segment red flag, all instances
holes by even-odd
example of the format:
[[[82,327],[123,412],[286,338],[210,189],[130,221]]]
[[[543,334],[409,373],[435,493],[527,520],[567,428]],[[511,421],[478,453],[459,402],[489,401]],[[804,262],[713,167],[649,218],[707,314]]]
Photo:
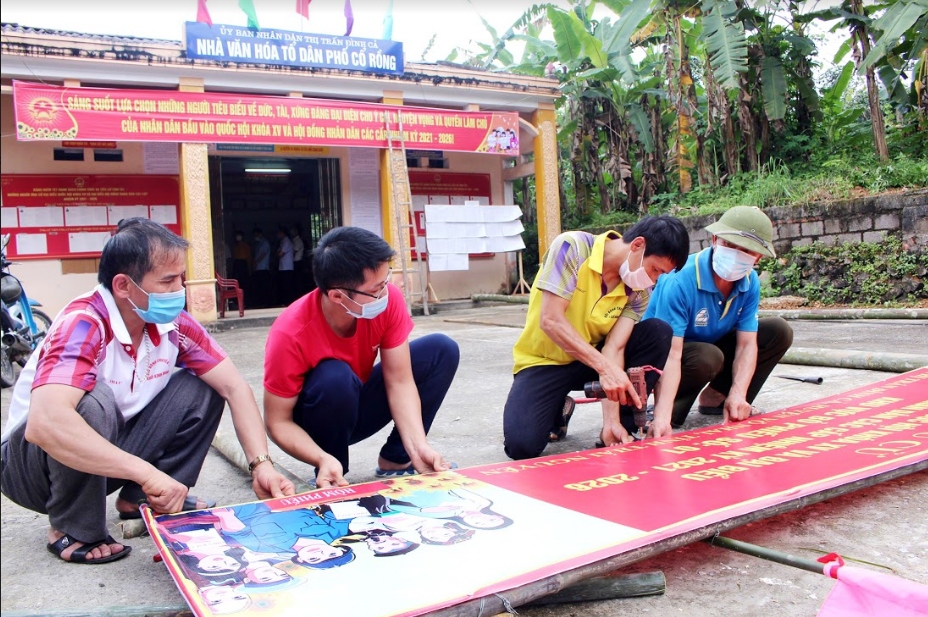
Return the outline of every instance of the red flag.
[[[307,21],[309,18],[309,7],[311,0],[296,0],[296,11],[303,16]]]
[[[196,21],[212,26],[212,21],[209,13],[207,7],[207,0],[197,0],[197,14]]]
[[[345,0],[344,12],[346,19],[346,32],[345,36],[350,36],[353,26],[354,20],[353,13],[350,0]]]
[[[917,583],[898,577],[858,567],[842,566],[830,571],[826,568],[825,572],[838,580],[819,612],[817,617],[915,617],[924,616],[928,610],[928,586]]]

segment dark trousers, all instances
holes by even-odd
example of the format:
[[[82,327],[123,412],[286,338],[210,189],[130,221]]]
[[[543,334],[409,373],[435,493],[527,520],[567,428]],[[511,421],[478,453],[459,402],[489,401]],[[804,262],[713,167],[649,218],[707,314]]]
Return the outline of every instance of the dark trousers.
[[[269,270],[255,270],[250,277],[251,291],[246,295],[248,308],[264,308],[273,305],[276,299],[274,295],[273,276]]]
[[[569,392],[583,389],[585,383],[599,379],[598,372],[578,361],[563,365],[553,365],[530,367],[519,371],[515,376],[504,410],[504,450],[509,457],[516,460],[540,456],[547,444],[550,431],[559,424],[565,398]],[[658,319],[648,319],[635,325],[625,348],[624,360],[626,368],[649,365],[662,370],[669,353],[672,336],[672,330],[666,322]],[[622,406],[620,410],[622,425],[631,433],[636,431],[632,407]],[[656,371],[646,371],[647,392],[652,391],[659,377]]]
[[[330,359],[320,363],[308,374],[294,408],[294,420],[324,451],[338,459],[346,474],[349,469],[349,446],[372,436],[388,424],[392,419],[381,364],[376,364],[367,382],[363,383],[346,362]],[[413,375],[421,403],[422,421],[427,434],[448,390],[458,367],[459,351],[457,343],[444,334],[430,334],[409,343]],[[399,464],[410,463],[410,458],[403,446],[399,433],[394,426],[379,454],[388,461]]]
[[[707,384],[720,393],[727,395],[732,385],[732,370],[736,346],[736,332],[732,331],[714,343],[684,342],[681,364],[681,379],[674,402],[671,424],[675,428],[682,426],[697,397]],[[748,389],[746,400],[752,403],[771,372],[792,344],[793,333],[789,324],[779,316],[759,319],[757,336],[758,350],[756,367]]]
[[[77,406],[78,413],[95,431],[122,450],[141,458],[188,487],[195,484],[220,421],[225,401],[206,383],[183,369],[173,375],[164,390],[142,411],[127,422],[123,421],[111,389],[100,379],[92,391],[83,396]],[[50,526],[83,542],[93,542],[106,537],[106,496],[120,489],[121,498],[136,504],[146,498],[139,484],[122,479],[92,475],[63,466],[37,446],[25,441],[25,423],[16,429],[2,446],[2,493],[20,506],[49,516]]]
[[[287,306],[294,300],[300,296],[297,285],[296,270],[281,270],[277,271],[276,284],[277,304]]]

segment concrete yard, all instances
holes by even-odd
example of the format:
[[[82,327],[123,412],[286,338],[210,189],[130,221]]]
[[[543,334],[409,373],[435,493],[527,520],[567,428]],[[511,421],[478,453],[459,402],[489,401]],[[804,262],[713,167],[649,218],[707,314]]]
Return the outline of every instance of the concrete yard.
[[[517,609],[520,615],[531,617],[675,615],[743,617],[765,614],[789,617],[815,615],[833,583],[826,577],[698,543],[636,563],[622,571],[664,571],[667,592],[660,596]],[[856,565],[881,569],[928,585],[928,472],[920,472],[732,530],[727,536],[812,559],[834,550]],[[154,562],[155,546],[147,537],[128,540],[134,551],[126,560],[97,567],[70,565],[56,559],[45,550],[46,517],[22,509],[2,497],[2,610],[4,614],[113,613],[134,607],[177,608],[185,606],[163,564]],[[458,375],[431,431],[430,441],[445,457],[464,467],[507,460],[502,450],[502,410],[511,381],[511,351],[525,314],[525,305],[489,305],[416,317],[413,337],[443,331],[459,343],[462,357]],[[928,334],[928,320],[857,320],[853,321],[792,321],[795,333],[794,347],[923,354]],[[780,365],[754,402],[763,412],[788,407],[886,379],[888,373],[837,368]],[[216,335],[261,400],[266,320],[247,319],[227,321]],[[249,477],[213,448],[193,493],[229,504],[254,500]],[[601,427],[599,404],[578,405],[566,439],[547,448],[546,455],[592,448]],[[374,481],[373,472],[385,432],[351,448],[351,483]],[[273,460],[297,478],[307,479],[313,470],[272,447]],[[777,378],[779,375],[823,377],[822,386]],[[720,421],[692,413],[684,430]],[[220,439],[233,438],[228,413],[220,429]],[[429,581],[408,581],[399,576],[397,584],[408,585],[410,594]],[[11,389],[2,391],[3,423],[7,416]],[[120,537],[115,509],[111,516],[114,536]],[[659,503],[635,503],[628,507],[660,507]]]

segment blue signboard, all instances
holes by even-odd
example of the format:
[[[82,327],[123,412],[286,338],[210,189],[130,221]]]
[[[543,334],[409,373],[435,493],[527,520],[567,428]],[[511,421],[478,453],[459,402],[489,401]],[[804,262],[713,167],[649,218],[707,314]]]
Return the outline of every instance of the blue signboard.
[[[188,58],[242,63],[352,70],[382,74],[399,75],[404,72],[403,50],[400,42],[297,32],[271,29],[252,30],[245,27],[215,24],[211,26],[200,22],[186,22],[186,54]]]

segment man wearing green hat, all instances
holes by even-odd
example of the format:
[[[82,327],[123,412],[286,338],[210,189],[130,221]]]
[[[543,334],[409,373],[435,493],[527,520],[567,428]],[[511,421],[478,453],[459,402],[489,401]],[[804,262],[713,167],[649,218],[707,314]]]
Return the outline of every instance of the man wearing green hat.
[[[681,427],[698,396],[698,412],[708,415],[724,415],[727,421],[741,421],[751,416],[753,401],[769,375],[791,345],[793,336],[792,329],[786,321],[778,317],[758,319],[757,313],[760,296],[760,283],[754,267],[762,257],[775,257],[772,222],[758,207],[736,206],[725,212],[719,220],[705,229],[712,234],[711,246],[691,256],[682,270],[661,275],[643,319],[658,318],[669,323],[673,331],[671,349],[655,394],[655,419],[670,418],[673,428]]]

